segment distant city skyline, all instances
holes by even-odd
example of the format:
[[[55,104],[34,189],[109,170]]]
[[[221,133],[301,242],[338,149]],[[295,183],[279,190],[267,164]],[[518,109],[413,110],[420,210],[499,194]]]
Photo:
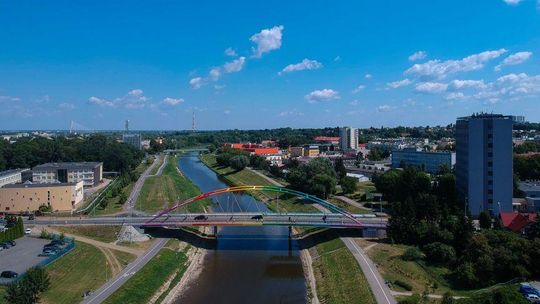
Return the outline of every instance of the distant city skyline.
[[[173,3],[169,1],[96,3],[21,1],[0,1],[0,130],[69,129],[72,120],[78,127],[90,130],[122,130],[127,118],[132,130],[191,130],[193,112],[198,130],[332,127],[343,126],[359,127],[447,125],[455,122],[456,118],[478,112],[524,115],[528,121],[540,122],[540,57],[540,0],[422,1],[417,6],[410,2],[357,1],[344,4],[321,1],[305,1],[261,3],[226,3],[215,1],[203,3]]]

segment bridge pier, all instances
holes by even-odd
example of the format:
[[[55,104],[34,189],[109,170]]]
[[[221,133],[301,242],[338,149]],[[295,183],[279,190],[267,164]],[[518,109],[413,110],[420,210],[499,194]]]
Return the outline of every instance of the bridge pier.
[[[292,237],[292,226],[288,226],[288,238],[291,239]]]
[[[213,226],[213,233],[214,237],[218,238],[217,237],[218,233],[218,227],[217,226]]]

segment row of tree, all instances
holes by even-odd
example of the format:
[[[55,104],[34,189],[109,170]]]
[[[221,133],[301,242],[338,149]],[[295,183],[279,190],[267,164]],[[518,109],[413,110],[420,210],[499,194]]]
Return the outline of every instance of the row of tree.
[[[457,197],[454,174],[448,173],[432,177],[416,168],[409,167],[402,170],[392,170],[373,179],[377,189],[390,204],[390,215],[388,235],[394,242],[417,246],[423,252],[428,263],[453,269],[448,278],[457,288],[477,288],[517,278],[527,278],[540,275],[540,239],[532,237],[527,239],[505,230],[499,224],[492,230],[491,219],[482,219],[483,230],[475,233],[469,218],[465,215],[463,203]]]
[[[49,162],[72,161],[99,161],[104,162],[104,171],[114,171],[127,172],[136,167],[142,159],[144,153],[129,145],[120,143],[113,137],[100,134],[96,134],[88,137],[57,137],[50,139],[40,137],[30,138],[19,138],[14,144],[4,140],[0,140],[0,170],[16,168],[30,168],[40,164]]]
[[[24,236],[24,226],[23,221],[21,217],[8,216],[7,218],[6,216],[6,227],[9,227],[5,230],[0,232],[0,242],[11,240],[14,240],[23,236]]]

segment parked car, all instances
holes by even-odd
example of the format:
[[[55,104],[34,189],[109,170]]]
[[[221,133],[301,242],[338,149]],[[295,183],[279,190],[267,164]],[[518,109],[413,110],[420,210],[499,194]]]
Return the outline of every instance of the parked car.
[[[28,220],[34,220],[35,218],[34,214],[30,214],[28,217]]]
[[[527,300],[532,303],[539,303],[540,301],[540,297],[538,295],[534,294],[527,294],[526,297]]]
[[[53,240],[48,244],[53,245],[61,246],[65,244],[65,241],[61,240],[55,240],[57,239]]]
[[[25,231],[26,236],[27,235],[31,234],[32,230],[31,228],[26,228]]]
[[[540,297],[540,291],[537,289],[531,286],[527,283],[524,283],[520,284],[520,290],[519,288],[520,293],[521,293],[526,296],[530,294],[533,294]]]
[[[11,246],[14,247],[12,246],[16,246],[16,242],[13,240],[9,240],[5,242],[7,243]]]
[[[1,244],[0,242],[0,247],[4,248],[2,249],[7,249],[11,247],[7,242],[2,242]]]
[[[14,278],[18,277],[18,273],[14,272],[15,271],[11,271],[7,270],[9,271],[3,271],[0,275],[0,277],[5,278]]]
[[[44,249],[42,253],[38,256],[47,256],[54,255],[58,253],[58,251],[51,249]]]

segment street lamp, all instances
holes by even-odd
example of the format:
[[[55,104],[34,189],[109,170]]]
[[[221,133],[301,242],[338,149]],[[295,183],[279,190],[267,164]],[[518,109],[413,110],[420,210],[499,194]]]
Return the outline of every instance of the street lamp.
[[[501,206],[500,202],[497,202],[499,210],[499,215],[501,212]]]

